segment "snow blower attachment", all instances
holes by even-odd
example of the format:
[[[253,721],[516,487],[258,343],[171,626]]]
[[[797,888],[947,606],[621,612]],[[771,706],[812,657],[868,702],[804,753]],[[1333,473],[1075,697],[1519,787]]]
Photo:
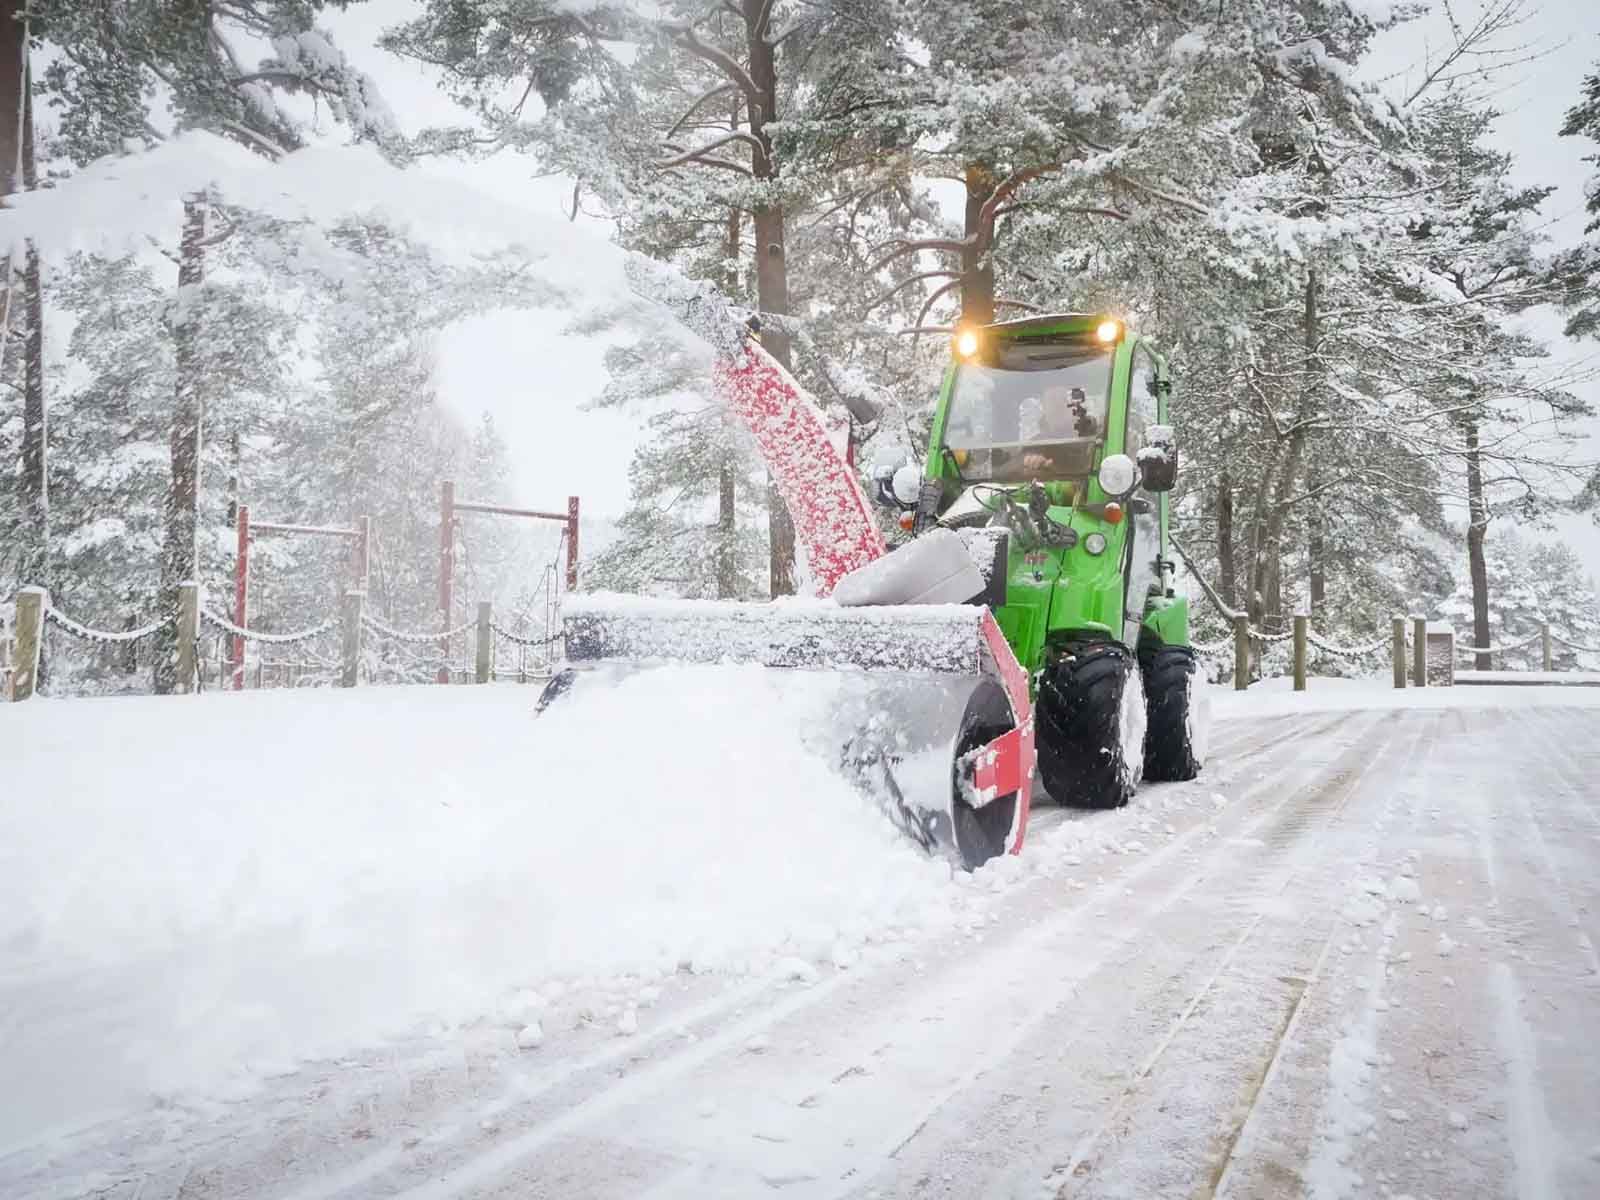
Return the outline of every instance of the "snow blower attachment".
[[[1025,829],[1032,762],[1027,683],[990,613],[982,606],[947,604],[846,607],[826,600],[753,605],[734,602],[653,600],[613,596],[570,596],[562,615],[569,667],[548,684],[540,708],[570,689],[614,684],[633,671],[696,664],[751,664],[783,673],[775,685],[795,700],[796,735],[809,750],[829,760],[879,805],[894,824],[924,848],[971,868],[1019,846]],[[715,776],[715,738],[702,737],[711,776]],[[692,728],[693,712],[679,717]]]

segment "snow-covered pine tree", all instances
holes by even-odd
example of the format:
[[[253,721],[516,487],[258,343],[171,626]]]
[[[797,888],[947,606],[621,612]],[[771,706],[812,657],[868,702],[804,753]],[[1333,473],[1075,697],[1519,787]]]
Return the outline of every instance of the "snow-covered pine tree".
[[[1552,632],[1552,666],[1556,671],[1591,669],[1600,659],[1562,644],[1562,640],[1590,646],[1600,646],[1599,598],[1577,555],[1564,542],[1529,539],[1510,526],[1494,531],[1485,539],[1483,556],[1487,603],[1484,630],[1476,629],[1480,613],[1478,584],[1471,575],[1462,573],[1454,591],[1439,606],[1440,615],[1456,624],[1460,644],[1507,646],[1531,640],[1526,646],[1500,654],[1460,658],[1460,665],[1472,661],[1476,669],[1540,670],[1543,665],[1541,627],[1547,622]]]
[[[1600,337],[1600,234],[1600,151],[1583,157],[1597,168],[1586,184],[1586,208],[1589,218],[1585,226],[1586,241],[1557,255],[1550,267],[1551,279],[1559,289],[1560,301],[1568,316],[1565,332],[1570,337]],[[1582,80],[1579,101],[1567,113],[1559,134],[1600,143],[1600,63]]]
[[[311,93],[357,137],[395,144],[394,122],[368,79],[353,68],[314,22],[322,0],[221,0],[208,4],[125,3],[84,5],[66,0],[42,0],[29,8],[53,54],[42,81],[44,98],[59,112],[60,136],[67,157],[78,163],[165,138],[170,127],[214,131],[272,159],[305,143],[309,123],[278,100],[285,94]],[[204,444],[204,343],[213,331],[206,288],[207,249],[232,234],[226,222],[214,223],[212,196],[185,196],[183,227],[176,231],[177,287],[171,312],[175,370],[170,442],[170,471],[163,542],[160,608],[174,610],[179,582],[199,575],[200,462]],[[175,687],[176,634],[170,626],[157,636],[154,681],[158,693]],[[264,41],[272,52],[247,67],[245,45]],[[165,101],[166,114],[153,110],[157,95]]]

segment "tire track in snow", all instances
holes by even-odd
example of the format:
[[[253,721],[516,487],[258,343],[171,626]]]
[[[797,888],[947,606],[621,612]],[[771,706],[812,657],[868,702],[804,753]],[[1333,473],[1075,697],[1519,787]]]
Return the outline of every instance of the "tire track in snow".
[[[1600,956],[1596,950],[1594,936],[1585,925],[1581,914],[1592,912],[1592,905],[1576,903],[1572,897],[1572,885],[1568,883],[1544,834],[1542,825],[1528,792],[1519,788],[1516,794],[1520,814],[1538,855],[1538,862],[1552,887],[1554,907],[1569,928],[1577,931],[1576,942],[1591,976],[1600,976]],[[1555,778],[1559,786],[1569,789],[1572,799],[1580,803],[1584,792],[1574,777],[1568,777],[1561,766],[1572,752],[1570,741],[1557,742],[1536,716],[1523,709],[1511,717],[1522,734],[1541,746],[1544,751],[1532,769],[1537,774]]]
[[[1235,847],[1246,846],[1245,857],[1269,855],[1268,841],[1248,835],[1265,832],[1289,805],[1336,770],[1355,770],[1371,752],[1360,740],[1379,720],[1370,717],[1354,731],[1356,744],[1302,770],[1303,778],[1263,780],[1232,808],[1233,826],[1204,850],[1182,878],[1168,883],[1164,893],[1125,902],[1108,896],[1104,924],[1095,931],[1095,953],[1074,963],[1072,990],[1044,996],[1010,1044],[983,1046],[980,1066],[917,1110],[878,1172],[845,1189],[853,1194],[902,1193],[909,1188],[952,1196],[1036,1191],[1059,1161],[1061,1102],[1045,1096],[1064,1076],[1080,1084],[1127,1077],[1120,1047],[1146,1035],[1158,1043],[1182,1033],[1183,1021],[1163,1020],[1157,1029],[1139,1025],[1148,1011],[1171,1012],[1206,1003],[1206,990],[1176,990],[1196,970],[1218,974],[1217,955],[1230,959],[1246,941],[1216,922],[1208,895],[1223,887],[1229,895],[1240,874]],[[1085,1107],[1069,1097],[1065,1119],[1089,1127],[1117,1100],[1115,1091]],[[960,1145],[963,1170],[950,1177],[945,1146]],[[1159,961],[1179,953],[1184,963],[1169,980]],[[1063,1014],[1078,1014],[1067,1031],[1051,1032]],[[1273,793],[1278,801],[1263,812],[1252,802]],[[1138,991],[1146,981],[1156,992],[1155,1003]],[[1129,1021],[1139,1028],[1126,1037],[1115,1030]],[[1021,1141],[1018,1128],[1032,1121],[1029,1139]],[[836,1190],[819,1190],[815,1195],[836,1196]]]
[[[1304,1001],[1318,978],[1341,926],[1338,917],[1312,903],[1311,910],[1279,932],[1279,941],[1263,940],[1254,921],[1242,934],[1223,964],[1202,984],[1145,1066],[1135,1073],[1114,1110],[1095,1129],[1092,1140],[1103,1140],[1120,1125],[1143,1122],[1140,1133],[1123,1127],[1120,1138],[1136,1147],[1116,1146],[1118,1159],[1087,1172],[1092,1146],[1081,1146],[1055,1178],[1058,1197],[1083,1194],[1150,1195],[1182,1184],[1173,1174],[1190,1173],[1189,1194],[1213,1196],[1228,1174],[1239,1145],[1298,1024]],[[1403,751],[1396,737],[1405,721],[1388,723],[1386,741],[1377,749],[1358,742],[1272,831],[1266,845],[1290,856],[1272,867],[1264,890],[1274,894],[1334,892],[1346,877],[1317,851],[1344,814],[1346,807],[1392,759],[1414,762],[1430,731],[1422,729]],[[1224,1024],[1210,1046],[1191,1046],[1186,1062],[1170,1066],[1167,1081],[1143,1087],[1158,1058],[1165,1053],[1199,1004],[1229,973],[1277,984],[1276,995],[1266,987],[1245,986],[1248,996],[1270,995],[1273,1018],[1264,1044],[1258,1037],[1231,1038]],[[1179,1172],[1171,1172],[1148,1143],[1170,1126],[1162,1096],[1181,1095],[1184,1105],[1207,1109],[1223,1123],[1203,1137],[1196,1131],[1183,1149],[1187,1160]],[[1195,1095],[1183,1068],[1202,1061],[1222,1094]],[[1236,952],[1252,937],[1258,942],[1239,972],[1230,972]],[[1203,1041],[1211,1025],[1189,1030],[1191,1042]],[[1227,1070],[1219,1070],[1218,1058],[1225,1058]]]
[[[1494,964],[1490,976],[1490,991],[1496,1007],[1496,1028],[1508,1075],[1509,1138],[1515,1170],[1517,1200],[1560,1200],[1561,1192],[1550,1169],[1554,1161],[1553,1140],[1539,1079],[1538,1057],[1532,1033],[1522,1013],[1523,997],[1512,969],[1504,962]]]
[[[1342,910],[1332,922],[1312,968],[1294,997],[1281,1032],[1206,1196],[1268,1196],[1303,1190],[1314,1196],[1343,1170],[1342,1160],[1351,1150],[1345,1116],[1370,1098],[1371,1076],[1365,1047],[1377,1038],[1380,1014],[1387,1008],[1385,951],[1391,931],[1385,930],[1361,991],[1362,1001],[1355,1025],[1336,1038],[1331,1031],[1333,999],[1322,994],[1342,976],[1344,963],[1332,957],[1337,940],[1352,929]],[[1361,856],[1361,865],[1371,867],[1395,839],[1383,831],[1397,807],[1405,806],[1407,818],[1416,819],[1413,805],[1434,757],[1446,713],[1422,711],[1401,718],[1420,723],[1401,775],[1384,779],[1395,786],[1386,792],[1371,827],[1374,836]],[[1347,888],[1354,862],[1338,882]],[[1341,946],[1341,961],[1351,943]]]

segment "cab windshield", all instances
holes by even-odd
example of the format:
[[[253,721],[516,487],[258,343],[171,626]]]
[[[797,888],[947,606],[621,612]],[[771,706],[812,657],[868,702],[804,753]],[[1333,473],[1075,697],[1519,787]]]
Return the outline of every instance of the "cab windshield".
[[[957,370],[943,434],[943,446],[966,482],[1015,482],[1084,479],[1092,472],[1094,453],[1105,437],[1111,362],[1109,350],[1085,347],[1081,341],[1016,340],[999,344],[986,357],[962,363]]]

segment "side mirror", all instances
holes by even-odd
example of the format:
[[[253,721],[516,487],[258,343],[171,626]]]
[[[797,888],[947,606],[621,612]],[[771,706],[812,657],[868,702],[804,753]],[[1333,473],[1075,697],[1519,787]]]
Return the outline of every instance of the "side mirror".
[[[1145,446],[1138,451],[1137,460],[1141,478],[1141,485],[1146,491],[1154,493],[1169,492],[1174,488],[1179,464],[1179,457],[1173,427],[1164,425],[1152,425],[1146,431]]]

